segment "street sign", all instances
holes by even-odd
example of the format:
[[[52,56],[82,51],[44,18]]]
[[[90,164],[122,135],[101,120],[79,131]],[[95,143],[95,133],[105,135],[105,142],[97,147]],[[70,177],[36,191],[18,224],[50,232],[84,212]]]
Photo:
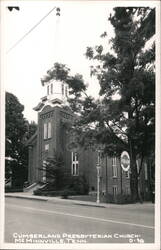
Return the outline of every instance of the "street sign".
[[[121,155],[121,166],[124,171],[128,171],[130,167],[130,157],[127,151],[123,151]]]

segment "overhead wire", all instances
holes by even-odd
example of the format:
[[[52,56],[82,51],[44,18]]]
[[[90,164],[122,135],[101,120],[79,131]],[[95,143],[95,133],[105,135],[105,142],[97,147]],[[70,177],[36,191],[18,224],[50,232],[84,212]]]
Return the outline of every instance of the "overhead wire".
[[[32,28],[19,39],[11,48],[7,50],[7,54],[8,53],[18,45],[21,41],[35,29],[47,16],[49,16],[54,9],[58,7],[53,7],[50,11],[37,22]]]

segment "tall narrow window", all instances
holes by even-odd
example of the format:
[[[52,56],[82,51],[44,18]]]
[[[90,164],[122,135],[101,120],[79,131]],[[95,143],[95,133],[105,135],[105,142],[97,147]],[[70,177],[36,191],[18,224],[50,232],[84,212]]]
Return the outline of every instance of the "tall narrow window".
[[[68,97],[68,87],[66,85],[65,90],[65,96]]]
[[[130,187],[126,186],[125,189],[125,194],[128,195],[130,194]]]
[[[117,177],[117,164],[116,157],[113,157],[112,160],[112,167],[113,173],[113,177]]]
[[[64,84],[62,84],[62,94],[64,97]]]
[[[51,122],[49,122],[48,125],[48,138],[51,138]]]
[[[148,180],[148,172],[147,165],[148,164],[144,163],[144,167],[145,175],[145,180]]]
[[[53,84],[51,84],[51,94],[53,94]]]
[[[51,133],[51,122],[48,122],[44,123],[44,140],[47,139],[51,138],[52,134]]]
[[[113,194],[114,198],[117,196],[118,190],[117,186],[113,186]]]
[[[71,171],[72,175],[77,176],[79,175],[79,168],[78,153],[76,152],[72,152],[72,167]]]
[[[49,84],[47,87],[47,95],[49,95]]]
[[[44,123],[44,139],[47,139],[47,123]]]
[[[46,161],[44,159],[43,163],[43,167],[42,178],[42,182],[46,183]]]
[[[136,160],[137,169],[137,173],[139,173],[139,162],[140,161]]]
[[[100,164],[101,164],[101,152],[99,150],[97,157],[97,163]]]

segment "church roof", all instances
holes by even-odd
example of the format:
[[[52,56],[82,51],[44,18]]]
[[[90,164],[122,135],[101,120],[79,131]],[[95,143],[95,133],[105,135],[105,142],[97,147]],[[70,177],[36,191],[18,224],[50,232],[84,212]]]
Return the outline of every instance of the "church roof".
[[[33,108],[35,111],[38,111],[42,109],[42,108],[45,104],[43,102],[39,102],[37,106]]]
[[[59,98],[54,98],[52,101],[53,104],[57,104],[55,103],[62,104],[63,103],[62,100],[58,99]]]

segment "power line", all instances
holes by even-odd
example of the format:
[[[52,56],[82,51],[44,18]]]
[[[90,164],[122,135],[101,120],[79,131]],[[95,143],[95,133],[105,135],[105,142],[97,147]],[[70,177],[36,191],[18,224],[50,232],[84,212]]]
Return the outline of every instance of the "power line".
[[[51,9],[44,17],[40,19],[38,23],[37,23],[24,35],[6,52],[8,53],[20,43],[26,36],[30,33],[44,20],[56,7],[55,7]],[[61,9],[57,8],[57,13],[58,11],[57,15],[59,13],[60,15],[60,10]]]

